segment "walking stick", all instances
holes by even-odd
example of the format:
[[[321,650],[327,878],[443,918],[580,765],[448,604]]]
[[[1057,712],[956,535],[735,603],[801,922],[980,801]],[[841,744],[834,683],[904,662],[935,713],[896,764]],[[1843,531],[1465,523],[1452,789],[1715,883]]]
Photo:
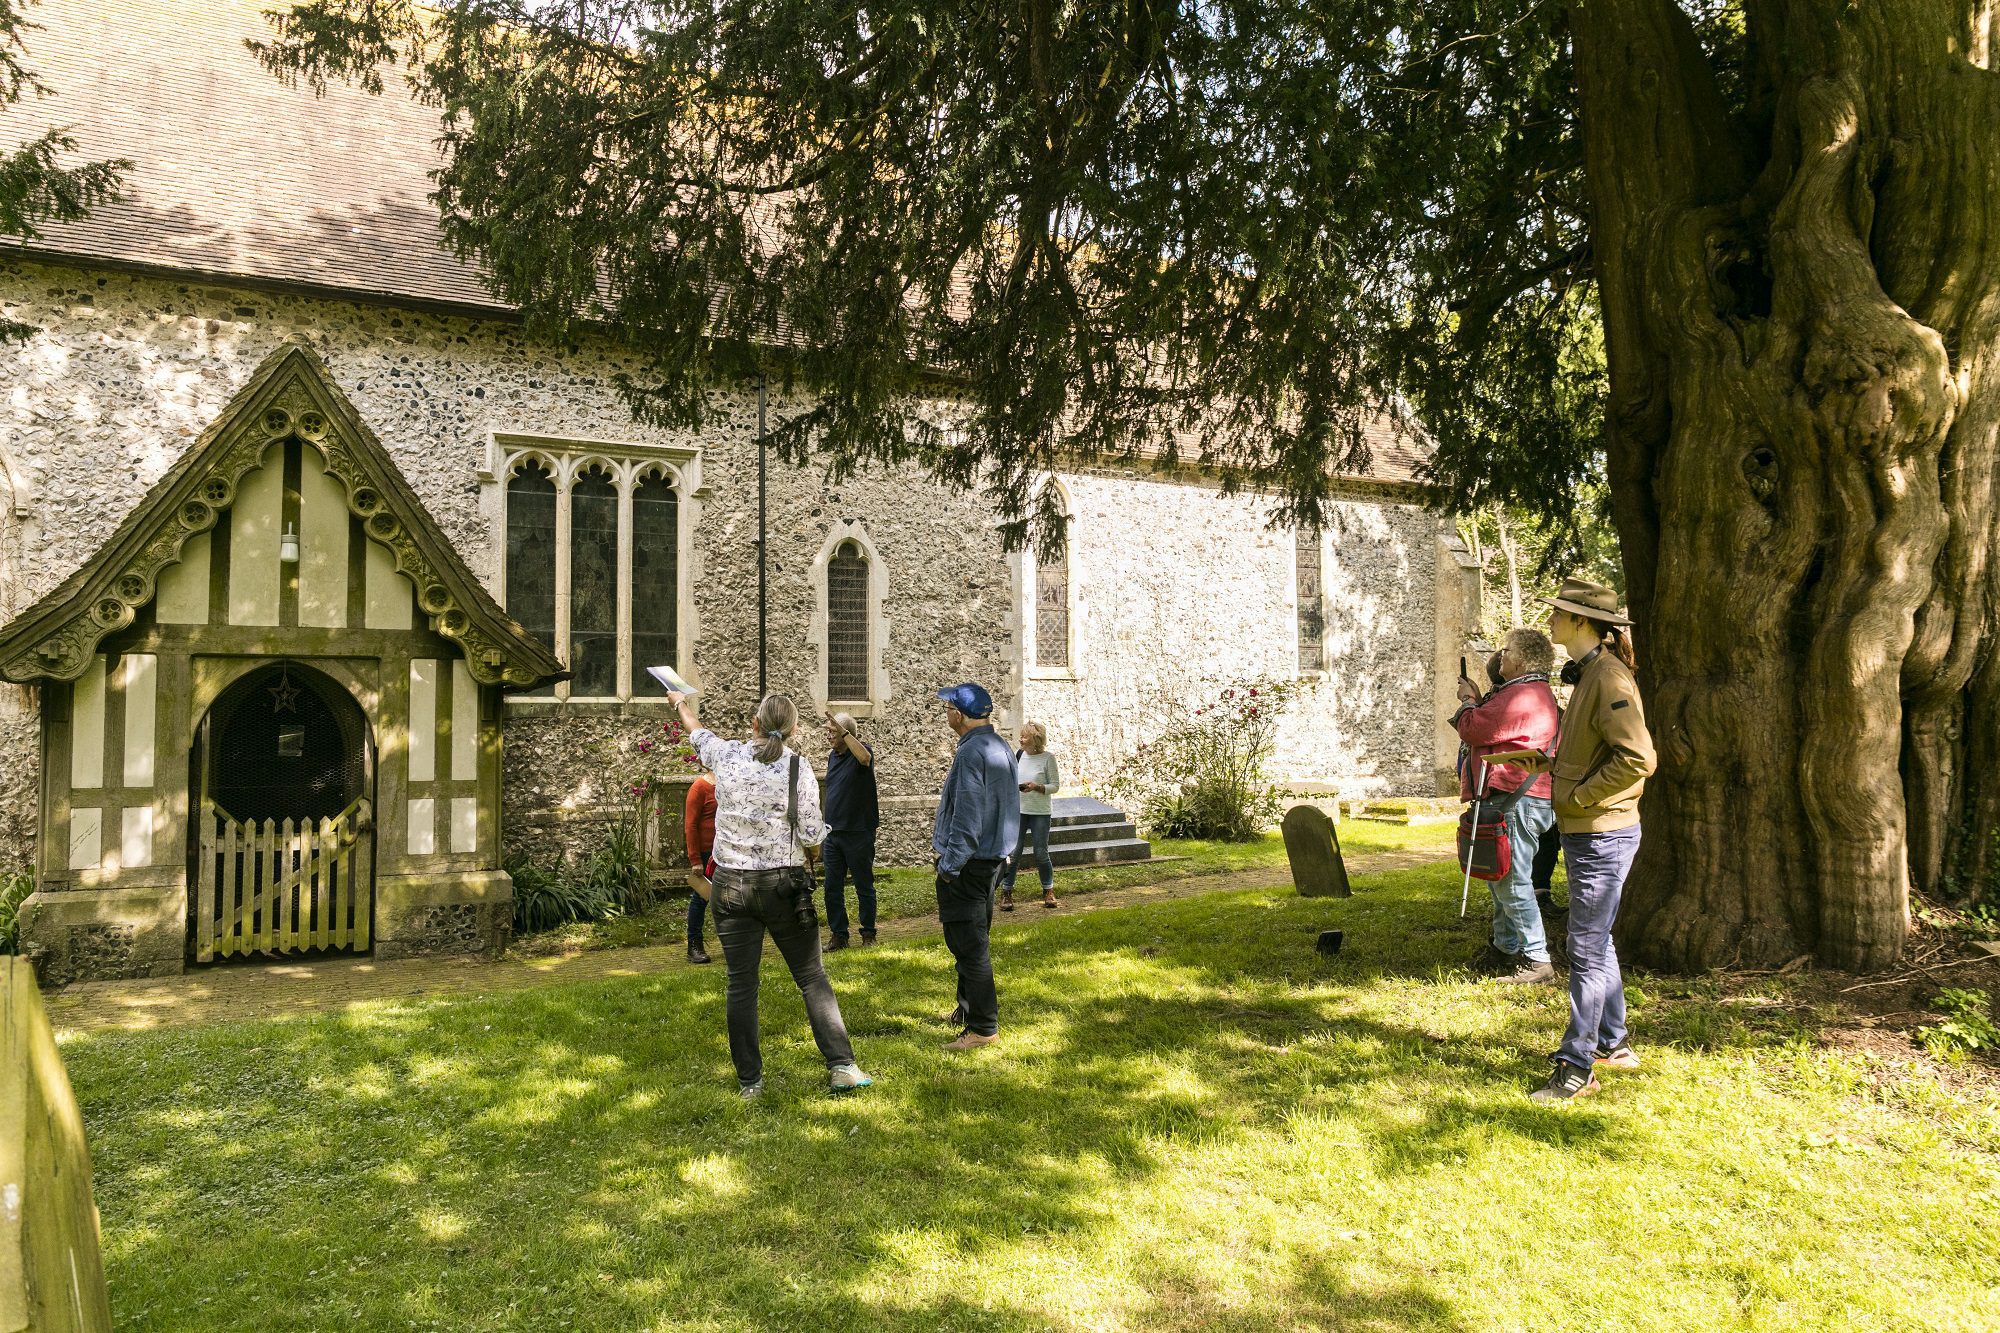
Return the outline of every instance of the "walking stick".
[[[1482,761],[1480,778],[1477,787],[1472,812],[1473,819],[1472,834],[1467,840],[1464,867],[1464,880],[1461,897],[1460,920],[1465,917],[1469,902],[1469,886],[1473,856],[1477,841],[1479,822],[1479,812],[1491,768]]]

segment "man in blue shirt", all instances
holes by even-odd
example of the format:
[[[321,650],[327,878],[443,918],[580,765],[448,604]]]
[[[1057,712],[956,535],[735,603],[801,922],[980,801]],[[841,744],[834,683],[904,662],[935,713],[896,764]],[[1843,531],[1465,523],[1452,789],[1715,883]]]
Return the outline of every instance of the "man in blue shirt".
[[[1012,748],[990,725],[993,702],[987,690],[972,682],[937,691],[946,706],[946,720],[958,737],[953,761],[942,790],[933,829],[939,915],[946,943],[956,962],[959,1001],[948,1021],[964,1030],[946,1049],[964,1051],[992,1043],[997,1037],[998,1007],[989,946],[995,887],[1006,858],[1017,845],[1019,830],[1019,788]]]
[[[849,923],[845,900],[845,882],[849,871],[853,875],[862,944],[872,944],[877,938],[877,900],[874,878],[875,845],[879,823],[879,801],[871,747],[858,738],[855,720],[843,711],[830,716],[826,733],[830,751],[826,769],[824,815],[830,834],[820,850],[825,873],[825,902],[830,935],[828,952],[849,947]]]

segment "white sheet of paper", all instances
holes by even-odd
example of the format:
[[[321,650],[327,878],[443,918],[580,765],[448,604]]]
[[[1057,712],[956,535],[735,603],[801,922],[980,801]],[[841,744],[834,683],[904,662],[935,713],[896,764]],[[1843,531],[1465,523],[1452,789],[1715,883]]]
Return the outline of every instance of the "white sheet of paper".
[[[669,665],[647,666],[646,671],[667,690],[687,696],[692,696],[698,693],[698,689],[686,681]]]

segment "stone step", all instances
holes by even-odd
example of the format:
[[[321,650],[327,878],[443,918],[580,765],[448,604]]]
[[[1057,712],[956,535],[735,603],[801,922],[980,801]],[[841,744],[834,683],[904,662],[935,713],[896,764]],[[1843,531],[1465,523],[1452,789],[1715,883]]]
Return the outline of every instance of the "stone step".
[[[1051,860],[1057,867],[1083,865],[1143,861],[1151,859],[1150,842],[1136,838],[1117,838],[1100,841],[1051,845]],[[1032,876],[1033,868],[1031,859],[1023,868],[1023,872]]]
[[[1433,799],[1398,799],[1361,804],[1357,811],[1350,805],[1351,817],[1367,821],[1409,825],[1422,825],[1456,821],[1459,811],[1459,803]]]
[[[1082,824],[1125,821],[1126,815],[1118,808],[1089,797],[1057,797],[1052,798],[1052,829]]]
[[[1136,826],[1130,820],[1108,820],[1101,822],[1077,823],[1058,827],[1051,825],[1050,842],[1052,847],[1070,844],[1136,838]]]

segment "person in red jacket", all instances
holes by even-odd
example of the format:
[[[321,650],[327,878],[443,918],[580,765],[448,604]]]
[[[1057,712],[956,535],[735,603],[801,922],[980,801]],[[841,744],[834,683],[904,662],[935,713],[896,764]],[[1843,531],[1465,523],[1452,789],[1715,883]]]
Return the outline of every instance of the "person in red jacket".
[[[684,810],[684,839],[691,870],[705,881],[712,879],[714,871],[712,852],[714,843],[717,802],[713,775],[703,774],[689,787]],[[705,964],[712,961],[704,947],[704,927],[707,905],[707,897],[698,889],[690,895],[687,918],[688,958],[691,963]]]
[[[1488,795],[1524,791],[1506,816],[1512,867],[1507,878],[1491,882],[1494,910],[1491,940],[1478,962],[1508,984],[1547,984],[1555,975],[1533,883],[1533,865],[1540,841],[1554,823],[1551,779],[1508,764],[1487,765],[1482,756],[1499,751],[1552,750],[1559,730],[1559,711],[1549,680],[1554,654],[1552,642],[1540,631],[1518,627],[1507,634],[1500,654],[1503,683],[1484,694],[1472,680],[1461,677],[1458,691],[1461,704],[1452,721],[1467,750],[1461,768],[1461,799],[1470,803],[1478,793],[1482,774]]]

